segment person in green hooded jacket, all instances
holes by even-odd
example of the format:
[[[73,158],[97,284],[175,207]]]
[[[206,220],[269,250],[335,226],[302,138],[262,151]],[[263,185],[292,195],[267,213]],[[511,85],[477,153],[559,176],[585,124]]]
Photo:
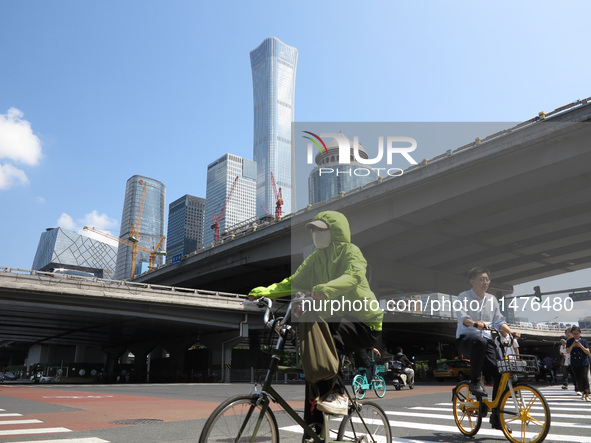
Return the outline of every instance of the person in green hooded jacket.
[[[367,263],[359,248],[352,243],[348,219],[342,214],[335,211],[325,211],[318,214],[305,226],[311,230],[316,250],[306,258],[293,275],[278,283],[265,287],[254,288],[249,294],[250,298],[261,297],[277,298],[297,292],[307,293],[315,299],[313,305],[319,316],[327,322],[338,351],[343,354],[354,352],[357,367],[367,367],[369,362],[367,349],[372,349],[381,333],[382,327],[383,312],[370,288],[366,275]],[[336,380],[328,380],[317,384],[318,399],[317,410],[336,415],[345,415],[347,411],[347,400],[341,393],[333,391]]]

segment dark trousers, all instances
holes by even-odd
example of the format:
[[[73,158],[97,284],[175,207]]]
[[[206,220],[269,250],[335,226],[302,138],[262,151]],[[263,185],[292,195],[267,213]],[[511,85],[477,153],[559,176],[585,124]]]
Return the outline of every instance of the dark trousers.
[[[493,378],[493,399],[496,395],[499,383],[501,377],[497,368],[497,352],[496,347],[493,341],[480,336],[475,336],[461,335],[456,342],[456,347],[461,354],[470,359],[471,371],[471,382],[475,383],[479,381],[481,372],[484,372],[485,376]]]
[[[570,374],[569,366],[562,365],[562,380],[564,385],[567,385],[568,383],[569,374]]]
[[[574,391],[578,392],[580,390],[577,385],[577,379],[574,371],[572,366],[568,366],[570,374],[572,378],[573,382]]]
[[[326,319],[335,342],[335,344],[340,355],[346,355],[354,351],[356,367],[366,367],[369,361],[368,348],[373,348],[381,333],[377,331],[373,331],[366,325],[362,323],[353,321],[343,318],[330,318]],[[322,413],[312,406],[314,399],[310,395],[311,390],[307,383],[306,390],[306,395],[304,413],[304,420],[308,423],[323,423]],[[316,383],[316,390],[319,394],[319,398],[329,394],[334,384],[334,380],[327,380]]]
[[[590,366],[570,366],[574,374],[575,378],[576,389],[584,394],[590,394],[589,382],[587,378],[587,374]]]

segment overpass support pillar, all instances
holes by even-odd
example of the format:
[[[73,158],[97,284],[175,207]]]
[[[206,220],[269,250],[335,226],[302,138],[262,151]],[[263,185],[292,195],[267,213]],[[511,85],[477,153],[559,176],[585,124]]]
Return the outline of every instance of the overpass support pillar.
[[[117,361],[127,350],[123,347],[114,347],[112,348],[104,349],[103,351],[106,355],[105,363],[106,379],[107,382],[112,383],[115,379],[115,366]]]
[[[201,336],[200,342],[207,346],[211,351],[210,358],[210,367],[219,367],[222,375],[221,378],[221,382],[230,383],[230,375],[232,360],[232,353],[233,347],[237,345],[243,338],[238,331],[232,331],[207,337]]]
[[[153,344],[137,344],[129,347],[129,351],[134,354],[134,365],[133,370],[134,374],[134,380],[130,380],[132,381],[139,382],[143,381],[150,382],[150,377],[148,359],[148,355],[153,349],[155,345]]]
[[[170,360],[167,369],[166,377],[168,380],[181,381],[185,381],[190,378],[186,375],[185,366],[186,354],[189,347],[197,341],[197,337],[191,337],[189,338],[183,338],[172,341],[163,342],[162,347],[168,351]]]

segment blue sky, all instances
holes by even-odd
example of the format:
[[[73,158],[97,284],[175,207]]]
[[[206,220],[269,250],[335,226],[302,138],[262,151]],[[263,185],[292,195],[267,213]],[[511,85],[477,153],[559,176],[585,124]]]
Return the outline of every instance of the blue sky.
[[[76,229],[87,223],[118,234],[126,180],[136,173],[155,178],[167,185],[167,204],[187,193],[204,197],[206,165],[227,152],[252,159],[253,109],[249,52],[271,35],[298,49],[295,116],[297,121],[521,121],[590,95],[590,41],[584,20],[591,15],[591,3],[582,0],[563,3],[545,1],[501,2],[305,1],[109,1],[30,1],[0,2],[0,25],[4,38],[0,60],[0,201],[2,206],[0,265],[30,269],[40,236],[45,228],[59,226]],[[589,279],[578,282],[571,287],[591,285]]]

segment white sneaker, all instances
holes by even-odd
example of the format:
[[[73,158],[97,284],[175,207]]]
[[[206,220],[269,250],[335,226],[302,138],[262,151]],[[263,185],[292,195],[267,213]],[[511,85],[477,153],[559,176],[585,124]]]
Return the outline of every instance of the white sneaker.
[[[331,393],[322,401],[317,401],[317,408],[321,411],[331,415],[348,415],[348,400],[346,396],[333,393]]]

